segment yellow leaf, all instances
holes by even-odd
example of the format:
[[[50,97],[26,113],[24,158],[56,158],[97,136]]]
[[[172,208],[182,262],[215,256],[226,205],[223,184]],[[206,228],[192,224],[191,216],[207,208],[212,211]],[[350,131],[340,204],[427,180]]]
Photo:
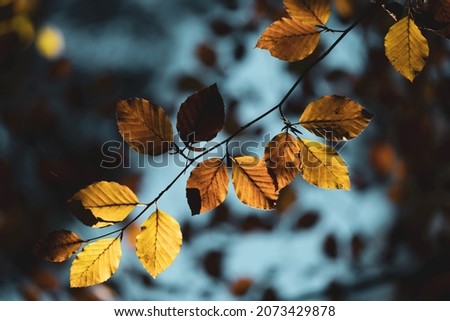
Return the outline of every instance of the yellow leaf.
[[[271,25],[263,32],[256,45],[256,47],[269,50],[271,55],[282,60],[291,62],[301,60],[310,55],[317,47],[320,37],[320,33],[314,25],[307,24],[288,18],[283,18],[280,20],[275,22]]]
[[[180,226],[176,220],[169,215],[162,211],[157,209],[141,226],[141,231],[136,238],[136,252],[139,259],[145,268],[153,278],[155,278],[172,264],[179,252],[182,244],[182,235]]]
[[[267,167],[273,170],[277,181],[278,189],[281,189],[290,183],[297,175],[299,171],[301,163],[300,158],[300,149],[295,138],[291,135],[287,133],[280,133],[273,138],[267,145],[264,152],[264,160]]]
[[[316,135],[321,136],[328,140],[335,141],[348,140],[356,137],[363,131],[370,121],[373,115],[366,111],[362,106],[346,97],[333,95],[331,96],[324,96],[310,103],[306,108],[299,120],[300,123],[303,127]]]
[[[108,238],[98,240],[85,246],[83,250],[79,253],[73,262],[70,271],[70,287],[85,287],[101,283],[107,280],[115,273],[119,265],[121,257],[121,246],[119,238]]]
[[[298,139],[298,142],[301,149],[301,156],[302,162],[301,169],[301,173],[304,179],[311,184],[326,189],[341,189],[350,190],[350,180],[347,166],[344,161],[335,150],[333,150],[330,146],[314,141]]]
[[[228,192],[228,171],[226,166],[222,160],[218,158],[211,158],[199,164],[191,173],[186,186],[188,202],[193,215],[212,210],[221,204],[225,199]]]
[[[73,232],[65,230],[61,230],[59,231],[55,231],[50,233],[45,237],[38,241],[33,250],[33,254],[42,259],[53,262],[62,262],[70,258],[74,254],[78,251],[83,242],[78,235]]]
[[[173,140],[173,130],[172,125],[165,111],[159,106],[152,103],[147,100],[139,98],[124,100],[119,100],[117,104],[117,117],[119,130],[123,138],[131,147],[135,151],[153,156],[163,154],[170,150]]]
[[[328,20],[330,16],[330,0],[284,0],[284,4],[287,11],[292,18],[301,22],[305,24],[314,25],[324,25]]]
[[[78,192],[70,198],[68,202],[73,204],[71,207],[74,215],[87,225],[98,228],[105,227],[124,220],[139,202],[137,196],[126,186],[113,182],[102,181],[94,183],[83,189]],[[82,206],[77,206],[79,202]]]
[[[425,65],[429,54],[428,42],[414,22],[410,17],[405,17],[394,24],[389,30],[385,38],[385,49],[386,55],[394,68],[402,75],[412,82],[417,75],[418,75]]]
[[[257,157],[245,156],[233,158],[232,175],[232,182],[236,192],[236,194],[240,201],[249,206],[265,210],[273,209],[276,205],[276,201],[278,197],[278,189],[274,175],[266,166],[263,160],[260,161]]]

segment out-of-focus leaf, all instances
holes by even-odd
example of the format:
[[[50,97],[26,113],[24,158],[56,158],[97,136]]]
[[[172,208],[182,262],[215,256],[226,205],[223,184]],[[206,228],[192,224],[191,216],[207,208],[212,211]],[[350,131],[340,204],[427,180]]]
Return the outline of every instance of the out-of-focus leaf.
[[[218,158],[211,158],[199,164],[191,173],[186,185],[187,195],[187,199],[193,215],[209,211],[220,205],[225,199],[228,192],[228,171],[226,166],[222,160]]]
[[[431,0],[428,2],[430,2],[429,6],[434,14],[434,18],[438,21],[441,22],[450,23],[450,0]]]
[[[240,278],[231,283],[230,287],[230,291],[233,295],[238,297],[243,296],[246,294],[252,285],[253,284],[253,280],[249,278]]]
[[[155,278],[172,264],[181,249],[182,239],[181,229],[179,223],[169,215],[162,211],[157,209],[141,226],[141,231],[136,238],[136,253],[140,261],[151,276]]]
[[[137,196],[126,186],[114,182],[101,181],[92,184],[81,190],[75,194],[68,200],[69,204],[76,204],[79,202],[83,206],[69,206],[74,211],[74,215],[87,225],[98,228],[105,227],[124,220],[139,202]],[[86,219],[85,216],[90,214],[93,214]]]
[[[330,0],[284,0],[284,4],[287,11],[292,18],[300,22],[314,26],[317,25],[324,25],[328,20],[330,16]]]
[[[321,136],[328,140],[334,141],[349,140],[359,135],[369,123],[373,115],[363,108],[364,107],[346,97],[333,95],[331,96],[324,96],[310,103],[306,108],[299,120],[300,123],[303,127],[316,135]]]
[[[177,115],[177,124],[176,126],[182,140],[188,145],[202,141],[208,141],[214,138],[222,129],[224,125],[224,120],[225,116],[223,100],[216,84],[201,90],[187,98],[185,102],[183,102]]]
[[[197,47],[197,51],[196,51],[198,59],[206,66],[209,67],[214,67],[216,64],[217,60],[217,56],[215,51],[212,47],[207,44],[201,44]]]
[[[207,252],[203,259],[203,267],[206,273],[210,276],[214,278],[221,278],[222,276],[223,254],[221,251],[215,250],[214,250]]]
[[[295,225],[295,228],[300,230],[305,229],[309,229],[313,227],[319,222],[320,218],[319,213],[315,211],[312,210],[305,213],[300,217]]]
[[[316,186],[327,189],[341,189],[350,190],[350,180],[347,166],[338,153],[329,146],[319,142],[303,139],[297,139],[301,150],[300,152],[302,161],[301,170],[301,174],[306,181]]]
[[[324,239],[323,244],[323,250],[326,256],[330,258],[331,259],[336,259],[338,255],[338,246],[337,241],[335,235],[331,234],[330,234]]]
[[[147,100],[139,98],[131,98],[133,99],[121,100],[118,101],[116,111],[119,130],[123,138],[130,146],[134,150],[141,153],[148,154],[153,156],[163,154],[170,150],[173,139],[173,128],[168,116],[161,107]]]
[[[265,210],[273,209],[276,205],[276,201],[278,197],[278,189],[275,177],[266,166],[264,161],[260,160],[256,157],[246,156],[241,156],[233,158],[232,173],[232,182],[235,188],[236,194],[240,201],[249,206]]]
[[[395,165],[397,161],[395,152],[392,145],[386,142],[375,142],[370,148],[369,158],[373,169],[377,174],[381,176],[385,176],[393,172]]]
[[[297,193],[293,186],[291,185],[287,185],[282,189],[280,190],[279,199],[278,197],[276,208],[279,213],[283,213],[292,207],[295,202],[296,202],[297,198]]]
[[[70,258],[74,254],[78,251],[83,242],[78,235],[71,231],[63,230],[52,232],[37,242],[33,249],[33,254],[42,259],[53,262],[62,262]]]
[[[336,11],[340,17],[344,19],[348,19],[353,15],[354,11],[354,2],[356,1],[350,0],[333,0],[333,4]]]
[[[386,55],[392,65],[399,73],[412,82],[424,67],[428,58],[429,52],[428,42],[415,23],[410,17],[405,17],[394,24],[389,30],[385,38],[385,49]]]
[[[65,45],[64,41],[64,37],[61,31],[55,27],[51,26],[45,26],[38,30],[36,37],[36,47],[39,53],[43,56],[48,59],[54,59],[60,56],[64,50]]]
[[[292,182],[299,172],[301,163],[300,158],[300,148],[295,138],[290,133],[280,133],[273,138],[267,145],[264,152],[264,159],[266,166],[272,170],[276,177],[278,188],[281,189]]]
[[[108,238],[98,240],[85,246],[83,250],[79,253],[73,262],[70,271],[70,287],[83,287],[90,286],[104,282],[112,276],[116,271],[119,265],[121,257],[121,242],[119,238]]]
[[[308,24],[293,19],[283,18],[280,20],[275,22],[271,25],[263,32],[256,45],[256,47],[269,50],[271,55],[282,60],[291,62],[301,60],[310,55],[317,47],[320,37],[320,33],[314,25]]]
[[[56,274],[48,270],[44,270],[39,268],[34,270],[31,274],[31,278],[35,283],[37,285],[42,289],[48,291],[57,291],[60,286],[58,279]]]

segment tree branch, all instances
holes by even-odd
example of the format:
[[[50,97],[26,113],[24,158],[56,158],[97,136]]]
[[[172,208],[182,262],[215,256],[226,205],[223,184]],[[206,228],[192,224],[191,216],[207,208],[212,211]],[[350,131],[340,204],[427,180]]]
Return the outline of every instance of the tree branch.
[[[287,100],[302,81],[311,70],[328,56],[334,49],[347,35],[353,29],[372,11],[375,6],[372,2],[366,11],[352,24],[346,29],[342,33],[333,43],[331,46],[309,65],[305,69],[296,81],[278,103],[260,115],[237,130],[227,138],[213,146],[209,148],[193,158],[185,157],[187,161],[186,165],[180,173],[148,204],[129,222],[121,228],[90,240],[89,241],[120,232],[121,233],[129,226],[138,219],[154,204],[172,187],[194,162],[225,144],[227,144],[234,138],[245,130],[261,120],[273,112],[278,109],[283,116],[282,107]],[[180,152],[179,148],[175,150]]]

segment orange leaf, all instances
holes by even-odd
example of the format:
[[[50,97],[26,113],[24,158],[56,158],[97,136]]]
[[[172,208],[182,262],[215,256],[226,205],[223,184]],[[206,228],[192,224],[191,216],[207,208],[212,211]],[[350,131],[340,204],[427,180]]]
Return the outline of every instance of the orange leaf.
[[[271,25],[263,32],[256,45],[256,47],[269,50],[271,55],[282,60],[291,62],[301,60],[310,55],[317,47],[320,37],[320,33],[314,25],[308,24],[295,20],[287,18],[283,18],[280,20],[275,22]]]
[[[187,183],[186,189],[188,202],[192,212],[192,215],[203,213],[212,210],[221,204],[225,200],[228,190],[228,172],[226,166],[222,160],[218,158],[211,158],[199,164],[191,173]]]
[[[281,189],[290,183],[297,175],[300,169],[301,162],[300,159],[300,148],[295,138],[291,135],[287,133],[280,133],[273,138],[265,148],[264,155],[264,159],[266,166],[273,170],[277,180],[278,188]]]
[[[278,188],[274,177],[269,168],[267,168],[263,160],[260,161],[257,157],[242,156],[233,158],[232,177],[232,182],[235,188],[236,194],[240,201],[249,206],[265,210],[273,209],[276,205],[276,201],[278,197]]]

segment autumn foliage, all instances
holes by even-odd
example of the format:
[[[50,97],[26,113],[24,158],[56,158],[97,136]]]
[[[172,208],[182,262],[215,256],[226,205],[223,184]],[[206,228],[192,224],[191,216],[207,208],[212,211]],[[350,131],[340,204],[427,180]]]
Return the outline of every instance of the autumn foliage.
[[[192,215],[202,214],[214,209],[224,202],[227,196],[230,177],[236,196],[245,205],[262,210],[275,209],[281,190],[299,176],[309,183],[320,188],[350,190],[351,184],[347,164],[331,144],[356,138],[369,124],[373,115],[361,105],[348,97],[329,95],[317,98],[299,109],[303,110],[295,124],[286,119],[282,110],[283,104],[300,82],[300,78],[280,103],[226,139],[206,150],[200,143],[212,141],[225,125],[225,105],[218,86],[214,84],[191,95],[180,105],[176,120],[176,128],[184,146],[178,146],[174,139],[173,125],[164,108],[144,98],[134,98],[117,101],[116,109],[118,130],[133,151],[153,156],[169,153],[182,155],[186,160],[186,166],[168,186],[149,203],[141,203],[131,189],[115,182],[100,181],[81,189],[68,200],[68,206],[81,222],[95,229],[123,223],[117,230],[85,241],[73,232],[63,230],[50,233],[36,244],[33,252],[41,258],[54,262],[65,261],[78,252],[70,269],[70,287],[84,287],[104,282],[117,271],[121,257],[121,242],[125,230],[155,205],[154,210],[142,224],[136,238],[136,253],[145,270],[155,278],[172,264],[182,247],[182,237],[180,225],[174,218],[157,207],[157,202],[170,187],[194,164],[186,183],[186,199]],[[382,7],[392,15],[395,21],[385,37],[385,52],[394,69],[412,82],[425,66],[429,53],[427,41],[421,30],[430,29],[448,38],[448,27],[439,28],[439,22],[448,24],[450,7],[446,1],[434,1],[427,7],[386,3],[380,1],[376,4],[368,4],[370,11],[374,6]],[[330,2],[326,0],[285,0],[284,4],[288,15],[273,23],[263,32],[255,46],[268,50],[272,56],[290,62],[304,59],[316,51],[322,32],[340,32],[341,36],[330,49],[317,59],[311,66],[321,61],[345,35],[357,25],[358,21],[343,31],[334,30],[326,25],[331,15]],[[223,157],[208,158],[208,152],[226,144],[239,133],[275,110],[280,112],[282,128],[267,145],[262,156],[232,155],[227,149]],[[318,141],[305,139],[299,127],[322,139]],[[131,220],[124,221],[137,208],[142,208]],[[431,13],[431,18],[424,21],[421,11]],[[202,157],[206,159],[196,164]]]

